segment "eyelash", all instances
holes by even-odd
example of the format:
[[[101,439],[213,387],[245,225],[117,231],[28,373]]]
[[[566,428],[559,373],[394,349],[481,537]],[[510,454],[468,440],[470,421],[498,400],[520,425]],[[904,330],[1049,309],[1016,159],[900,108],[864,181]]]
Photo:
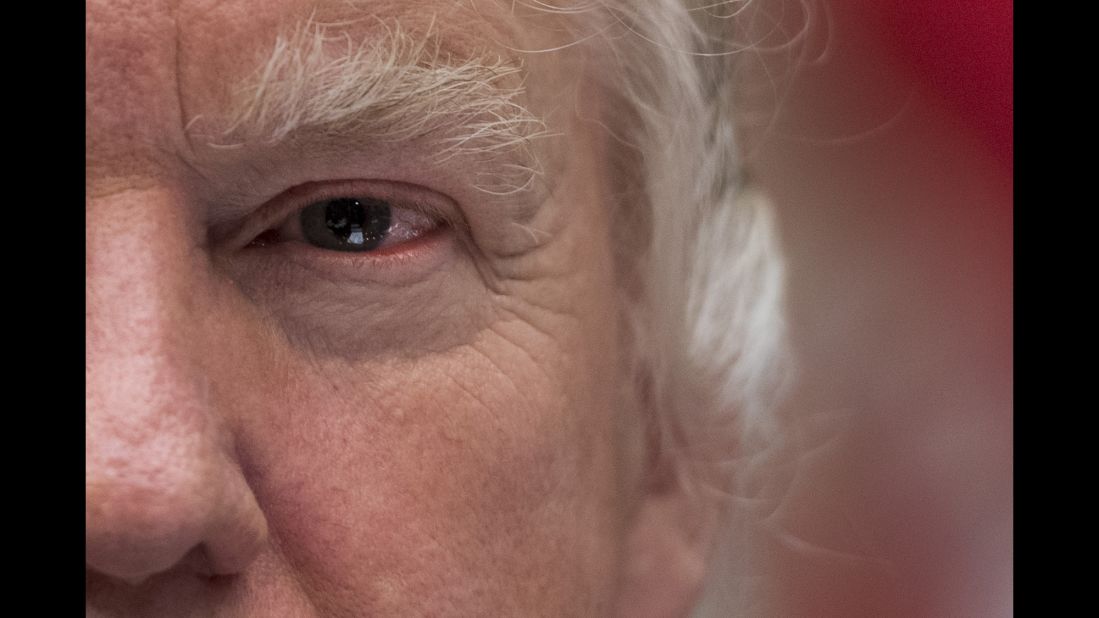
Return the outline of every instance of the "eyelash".
[[[360,260],[367,257],[381,257],[387,254],[400,253],[403,247],[431,237],[449,227],[456,214],[456,206],[444,197],[421,187],[396,182],[395,181],[339,181],[319,183],[309,183],[292,188],[273,200],[259,212],[257,216],[240,231],[238,246],[249,248],[263,248],[290,242],[301,243],[313,252],[342,253],[347,258]],[[352,199],[381,201],[388,204],[391,220],[379,246],[363,251],[345,251],[317,246],[304,237],[301,220],[302,213],[311,206],[330,201],[348,198]]]

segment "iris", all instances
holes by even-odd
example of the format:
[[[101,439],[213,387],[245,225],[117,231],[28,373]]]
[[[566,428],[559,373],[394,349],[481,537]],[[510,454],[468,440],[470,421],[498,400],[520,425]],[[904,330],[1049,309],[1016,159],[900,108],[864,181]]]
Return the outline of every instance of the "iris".
[[[370,251],[380,246],[387,236],[391,226],[391,207],[387,201],[370,198],[338,198],[314,203],[301,210],[300,218],[303,235],[307,241],[317,247],[340,251],[357,252]]]

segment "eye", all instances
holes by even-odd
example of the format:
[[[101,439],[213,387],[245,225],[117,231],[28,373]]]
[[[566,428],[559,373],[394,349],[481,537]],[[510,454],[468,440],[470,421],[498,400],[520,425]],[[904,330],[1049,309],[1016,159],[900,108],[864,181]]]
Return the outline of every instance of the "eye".
[[[253,238],[248,247],[262,247],[281,243],[298,242],[323,250],[351,253],[370,253],[381,252],[430,235],[447,226],[438,206],[407,188],[375,185],[365,190],[351,186],[327,187],[320,192],[293,191],[292,198],[276,210],[275,220],[267,224],[268,229]]]
[[[370,251],[381,245],[391,231],[392,211],[389,203],[379,199],[347,197],[321,201],[311,204],[300,212],[300,226],[305,240],[317,247],[350,252]]]

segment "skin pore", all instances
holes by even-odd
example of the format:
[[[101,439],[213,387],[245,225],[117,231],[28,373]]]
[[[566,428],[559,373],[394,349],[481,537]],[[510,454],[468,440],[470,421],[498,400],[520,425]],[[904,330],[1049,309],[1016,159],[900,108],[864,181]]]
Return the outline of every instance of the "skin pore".
[[[306,125],[280,143],[224,137],[239,86],[252,79],[281,32],[310,19],[354,40],[383,39],[387,23],[414,35],[435,32],[452,59],[525,45],[518,24],[495,2],[167,2],[94,0],[88,4],[87,74],[87,615],[605,615],[614,608],[630,501],[622,498],[636,464],[622,467],[617,311],[600,139],[577,120],[572,107],[583,86],[567,65],[527,62],[525,103],[558,134],[541,146],[546,173],[536,188],[504,197],[477,189],[478,155],[437,161],[434,134],[403,141],[336,136]],[[286,234],[266,245],[251,242],[330,194],[375,197],[437,218],[433,232],[372,254],[329,252]]]

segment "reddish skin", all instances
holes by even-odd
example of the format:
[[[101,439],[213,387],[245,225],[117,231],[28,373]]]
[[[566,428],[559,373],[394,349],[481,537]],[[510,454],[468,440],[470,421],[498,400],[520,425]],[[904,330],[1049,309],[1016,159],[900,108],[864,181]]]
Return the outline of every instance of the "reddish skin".
[[[608,615],[619,605],[619,590],[633,606],[646,607],[644,594],[658,595],[667,607],[686,608],[701,576],[662,517],[634,518],[642,455],[617,428],[623,410],[616,385],[620,361],[601,145],[576,119],[559,113],[553,126],[570,153],[532,227],[551,232],[537,247],[466,182],[469,168],[431,168],[424,144],[399,144],[351,152],[316,141],[299,150],[247,148],[227,154],[187,140],[182,126],[198,114],[216,124],[234,85],[247,76],[270,48],[277,28],[308,16],[312,2],[138,2],[95,0],[88,5],[87,300],[87,615],[265,615]],[[427,196],[444,196],[471,225],[469,239],[454,229],[369,258],[325,253],[291,241],[260,248],[213,231],[241,227],[271,198],[295,186],[346,180],[384,180],[413,184]],[[479,3],[476,15],[449,2],[376,0],[368,11],[415,30],[434,12],[454,49],[471,48],[499,35],[495,4]],[[624,575],[624,566],[648,551],[650,561],[690,564],[692,571],[663,588]],[[574,71],[553,72],[534,62],[529,79],[551,93],[583,88]],[[370,19],[350,27],[353,36],[371,36]],[[340,16],[322,5],[319,20]],[[533,100],[539,112],[557,102]]]

